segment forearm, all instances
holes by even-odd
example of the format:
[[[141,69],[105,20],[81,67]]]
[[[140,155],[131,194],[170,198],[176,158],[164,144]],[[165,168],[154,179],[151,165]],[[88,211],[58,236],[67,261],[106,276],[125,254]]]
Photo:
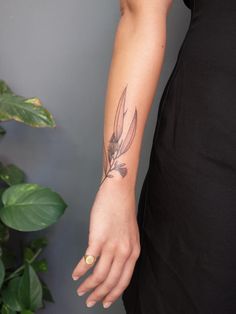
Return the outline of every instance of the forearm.
[[[169,6],[165,2],[165,0],[155,1],[155,8],[150,5],[142,7],[136,6],[129,8],[126,6],[122,7],[122,14],[117,29],[114,45],[112,60],[110,67],[104,111],[104,142],[103,171],[101,185],[105,182],[120,184],[127,186],[133,190],[135,187],[143,134],[148,115],[150,111],[158,82],[163,62],[166,42],[166,18]]]

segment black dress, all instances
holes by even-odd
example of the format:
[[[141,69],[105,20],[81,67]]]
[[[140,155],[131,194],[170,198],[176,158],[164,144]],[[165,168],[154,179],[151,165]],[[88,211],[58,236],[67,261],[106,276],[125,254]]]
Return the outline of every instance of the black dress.
[[[186,5],[191,9],[191,19],[189,27],[177,57],[175,66],[164,90],[159,107],[148,170],[142,188],[138,206],[138,221],[141,239],[141,253],[136,263],[132,278],[129,285],[121,295],[127,314],[236,314],[236,0],[185,0]]]

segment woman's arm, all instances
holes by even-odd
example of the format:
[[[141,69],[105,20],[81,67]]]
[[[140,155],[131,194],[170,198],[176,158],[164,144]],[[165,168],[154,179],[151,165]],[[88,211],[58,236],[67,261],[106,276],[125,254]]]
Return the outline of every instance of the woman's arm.
[[[113,303],[121,294],[128,285],[131,278],[136,261],[140,253],[139,233],[136,219],[135,188],[142,139],[146,121],[151,107],[162,67],[166,41],[166,22],[167,14],[171,4],[171,0],[121,0],[121,17],[118,25],[115,39],[112,59],[107,87],[107,93],[105,103],[104,126],[104,162],[102,178],[90,215],[89,241],[86,254],[91,254],[99,257],[92,274],[85,279],[78,289],[78,292],[86,292],[93,289],[87,300],[87,306],[91,302],[103,301],[104,306],[109,307],[104,303]],[[78,279],[88,271],[92,266],[87,265],[82,258],[75,268],[72,275],[74,279]]]
[[[163,61],[166,39],[166,16],[172,0],[121,0],[121,16],[115,39],[112,60],[110,68],[105,107],[104,134],[104,162],[103,177],[102,184],[106,179],[111,184],[115,181],[130,188],[135,188],[140,151],[145,124],[152,104]],[[108,171],[115,168],[115,171]]]

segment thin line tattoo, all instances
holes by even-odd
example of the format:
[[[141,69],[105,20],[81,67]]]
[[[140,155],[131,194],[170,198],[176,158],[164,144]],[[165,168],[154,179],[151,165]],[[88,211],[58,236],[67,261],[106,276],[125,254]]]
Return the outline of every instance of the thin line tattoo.
[[[123,91],[119,100],[115,116],[113,128],[113,132],[111,136],[106,151],[105,145],[103,140],[103,150],[104,154],[103,163],[104,173],[105,175],[103,179],[100,184],[101,185],[106,178],[111,178],[115,176],[110,172],[117,171],[124,178],[127,174],[128,170],[126,164],[119,161],[119,157],[128,151],[132,143],[135,136],[137,125],[137,110],[135,107],[135,111],[127,132],[125,136],[123,136],[123,131],[124,121],[125,115],[127,111],[125,108],[126,103],[127,85]]]

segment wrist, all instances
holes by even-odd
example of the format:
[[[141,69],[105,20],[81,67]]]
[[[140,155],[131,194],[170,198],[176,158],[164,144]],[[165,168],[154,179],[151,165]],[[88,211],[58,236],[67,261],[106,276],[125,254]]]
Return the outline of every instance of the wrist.
[[[112,176],[105,176],[104,173],[100,181],[99,189],[106,189],[106,188],[115,190],[116,189],[121,190],[125,192],[131,193],[135,193],[135,187],[136,183],[134,179],[127,177],[117,176],[115,175],[111,177]]]

